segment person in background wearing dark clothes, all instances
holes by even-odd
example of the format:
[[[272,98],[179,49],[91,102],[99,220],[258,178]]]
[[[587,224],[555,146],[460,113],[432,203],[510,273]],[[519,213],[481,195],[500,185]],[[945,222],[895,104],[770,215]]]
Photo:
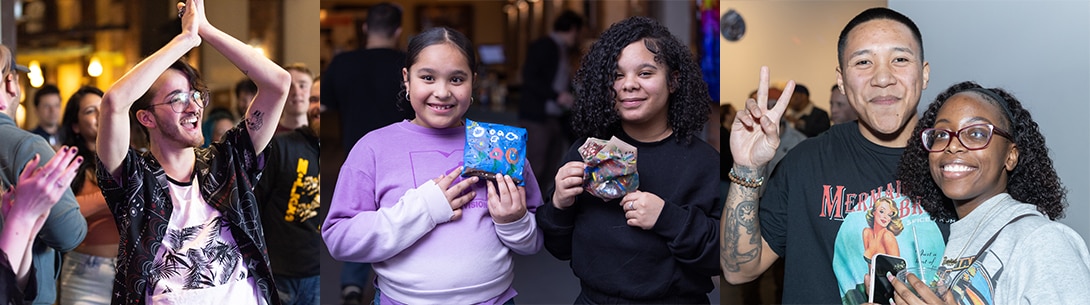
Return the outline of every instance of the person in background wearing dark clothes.
[[[369,7],[363,30],[368,34],[365,49],[343,53],[335,56],[322,74],[327,92],[321,103],[323,112],[330,110],[331,114],[340,115],[340,132],[344,151],[349,152],[357,141],[370,131],[404,120],[415,118],[411,105],[399,102],[398,95],[402,93],[402,69],[406,60],[406,53],[396,47],[402,32],[402,9],[395,4],[385,2]],[[364,263],[345,262],[341,274],[342,300],[343,304],[360,304],[374,294],[372,284],[368,282],[371,265]]]
[[[34,94],[34,105],[38,120],[38,127],[30,131],[44,138],[48,141],[50,145],[56,147],[60,142],[58,139],[58,130],[60,122],[61,112],[61,98],[59,90],[54,84],[45,84]]]
[[[401,79],[401,70],[406,60],[406,53],[396,48],[401,33],[402,11],[399,6],[389,3],[379,3],[368,9],[367,21],[363,29],[368,35],[365,49],[340,54],[334,57],[323,75],[327,92],[321,102],[326,110],[334,110],[341,115],[341,132],[344,150],[351,151],[351,147],[366,133],[384,126],[414,117],[410,105],[396,104],[397,96],[402,89]]]
[[[807,137],[814,137],[830,128],[830,121],[828,113],[824,110],[814,106],[809,97],[809,91],[805,86],[796,84],[794,93],[791,98],[787,111],[783,117]]]
[[[580,279],[581,292],[574,303],[709,304],[708,293],[714,289],[713,277],[719,274],[718,211],[718,152],[698,137],[708,118],[711,100],[699,67],[690,50],[657,21],[644,17],[631,17],[612,25],[590,49],[576,75],[578,98],[573,109],[573,127],[581,136],[605,139],[614,136],[638,148],[639,187],[623,197],[607,201],[583,191],[585,164],[577,151],[586,138],[576,141],[569,150],[556,176],[551,198],[537,211],[538,222],[544,232],[546,249],[560,260],[570,260],[574,275]]]
[[[324,219],[319,216],[319,162],[320,150],[318,134],[309,126],[307,111],[298,109],[288,110],[289,106],[309,108],[311,77],[308,69],[300,63],[285,67],[293,77],[287,104],[282,116],[294,116],[290,118],[282,118],[280,122],[304,122],[303,126],[290,131],[277,133],[266,150],[266,166],[254,192],[261,207],[261,219],[265,235],[275,237],[267,239],[268,252],[277,291],[281,302],[286,305],[320,305],[320,269],[319,254],[323,245],[319,228]]]
[[[574,12],[565,10],[554,20],[552,32],[548,36],[539,38],[530,44],[522,71],[523,83],[522,99],[519,105],[519,115],[520,123],[531,136],[527,140],[527,160],[542,177],[552,177],[563,153],[562,147],[571,142],[567,135],[564,117],[574,102],[574,97],[570,91],[570,69],[569,50],[573,48],[583,26],[583,18]],[[547,181],[544,186],[550,187]]]

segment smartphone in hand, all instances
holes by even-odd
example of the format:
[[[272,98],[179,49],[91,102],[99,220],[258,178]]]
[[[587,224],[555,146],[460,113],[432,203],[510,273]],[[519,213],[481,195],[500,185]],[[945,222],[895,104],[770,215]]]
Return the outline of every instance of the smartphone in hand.
[[[868,288],[869,302],[881,304],[890,304],[894,294],[894,290],[892,284],[888,279],[886,273],[896,275],[902,270],[906,269],[906,261],[901,257],[880,253],[876,253],[871,261],[870,272],[870,284]]]

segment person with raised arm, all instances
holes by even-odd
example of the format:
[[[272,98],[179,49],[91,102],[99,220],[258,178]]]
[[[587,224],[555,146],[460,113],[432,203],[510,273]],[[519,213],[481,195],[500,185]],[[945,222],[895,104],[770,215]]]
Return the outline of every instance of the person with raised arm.
[[[904,194],[895,175],[898,163],[918,118],[916,109],[922,92],[928,83],[930,67],[924,56],[923,40],[919,28],[907,16],[887,8],[878,7],[865,10],[849,21],[840,34],[838,44],[837,83],[859,116],[855,123],[835,125],[823,133],[797,144],[774,169],[765,169],[779,145],[778,128],[795,88],[794,82],[788,82],[774,108],[768,109],[769,70],[762,67],[757,99],[749,99],[732,124],[730,143],[734,164],[728,173],[731,183],[721,220],[721,265],[727,282],[738,284],[752,281],[779,259],[785,259],[783,303],[831,303],[858,304],[868,301],[865,280],[870,271],[872,255],[877,252],[861,234],[868,227],[867,212],[875,205],[891,200],[904,226],[901,234],[885,237],[891,250],[894,243],[909,267],[935,266],[944,249],[949,224],[934,222],[914,197]]]
[[[112,297],[112,304],[278,304],[256,200],[252,190],[264,165],[263,152],[272,137],[289,90],[290,74],[254,49],[216,28],[205,17],[203,0],[189,0],[179,6],[183,32],[123,76],[104,95],[97,143],[99,163],[97,177],[122,236]],[[208,92],[197,71],[180,58],[203,42],[210,44],[257,84],[258,90],[242,121],[224,135],[224,140],[204,148],[199,118],[208,102]],[[150,149],[143,154],[129,148],[129,123],[135,123],[147,131]]]

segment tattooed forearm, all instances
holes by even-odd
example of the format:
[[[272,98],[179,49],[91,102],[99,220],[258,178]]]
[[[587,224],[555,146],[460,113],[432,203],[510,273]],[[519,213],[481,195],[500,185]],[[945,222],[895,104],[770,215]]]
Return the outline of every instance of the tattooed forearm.
[[[755,265],[761,256],[762,240],[758,215],[758,190],[732,184],[724,210],[721,223],[721,266],[725,272],[741,272],[743,268],[750,269],[756,268]]]
[[[258,110],[254,110],[251,114],[247,119],[247,126],[251,131],[259,129],[263,126],[263,113]]]

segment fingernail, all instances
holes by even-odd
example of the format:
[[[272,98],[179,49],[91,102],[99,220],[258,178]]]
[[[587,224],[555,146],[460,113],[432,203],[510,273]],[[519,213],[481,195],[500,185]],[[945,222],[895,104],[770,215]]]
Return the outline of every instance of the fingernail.
[[[77,157],[76,160],[77,163],[82,163],[83,161],[83,157],[81,156],[79,157]]]

